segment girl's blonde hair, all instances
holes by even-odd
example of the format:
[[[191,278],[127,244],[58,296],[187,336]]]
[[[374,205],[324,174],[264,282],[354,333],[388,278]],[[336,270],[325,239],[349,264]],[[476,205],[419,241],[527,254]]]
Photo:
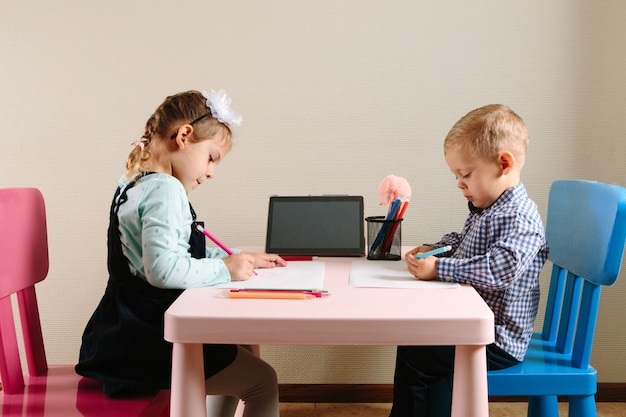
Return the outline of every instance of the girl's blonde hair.
[[[145,131],[143,135],[130,152],[126,161],[127,177],[131,178],[134,174],[141,174],[150,171],[151,149],[152,140],[173,140],[176,136],[179,127],[184,124],[190,124],[194,126],[194,130],[190,137],[191,142],[198,142],[214,138],[217,134],[230,142],[232,133],[228,125],[220,122],[211,115],[211,109],[207,107],[206,101],[201,92],[193,90],[172,95],[166,98],[150,117],[146,123]]]
[[[444,142],[444,154],[451,149],[459,149],[483,160],[490,161],[497,159],[500,152],[505,151],[511,152],[519,164],[523,167],[527,146],[529,141],[527,128],[522,118],[508,107],[500,104],[491,104],[471,111],[460,119],[450,130]]]

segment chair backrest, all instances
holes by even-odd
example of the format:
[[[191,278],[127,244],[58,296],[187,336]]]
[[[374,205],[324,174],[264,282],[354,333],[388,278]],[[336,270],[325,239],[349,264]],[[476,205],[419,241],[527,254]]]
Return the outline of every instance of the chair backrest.
[[[11,299],[14,293],[18,304],[22,334],[24,342],[24,350],[30,375],[41,375],[47,370],[47,366],[34,285],[47,277],[49,263],[45,204],[41,192],[33,188],[9,188],[0,190],[0,378],[4,391],[9,394],[17,392],[24,387],[24,382],[17,340],[16,328]]]
[[[602,285],[611,285],[616,281],[620,271],[626,240],[626,189],[619,186],[584,180],[562,180],[554,182],[550,190],[546,230],[547,241],[550,248],[549,260],[553,263],[553,267],[542,333],[542,339],[553,342],[555,349],[562,353],[572,353],[572,363],[582,369],[589,365]]]

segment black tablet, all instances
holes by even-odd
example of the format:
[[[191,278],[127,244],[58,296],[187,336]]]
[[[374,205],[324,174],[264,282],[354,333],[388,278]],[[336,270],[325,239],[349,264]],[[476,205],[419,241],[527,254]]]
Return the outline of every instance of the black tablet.
[[[321,196],[270,196],[266,237],[266,252],[284,255],[324,256],[363,256],[365,251],[364,226],[364,205],[363,196],[331,195]]]

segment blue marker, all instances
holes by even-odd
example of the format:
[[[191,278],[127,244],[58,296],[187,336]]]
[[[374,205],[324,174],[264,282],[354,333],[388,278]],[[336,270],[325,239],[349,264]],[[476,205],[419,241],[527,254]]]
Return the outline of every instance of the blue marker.
[[[414,257],[418,259],[422,259],[429,256],[433,256],[439,254],[452,250],[452,246],[447,246],[441,247],[430,251],[416,254]]]

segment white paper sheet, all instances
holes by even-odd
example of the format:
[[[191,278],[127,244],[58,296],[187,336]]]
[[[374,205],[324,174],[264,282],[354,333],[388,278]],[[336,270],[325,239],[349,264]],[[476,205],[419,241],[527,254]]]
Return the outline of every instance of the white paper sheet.
[[[352,262],[350,277],[350,287],[367,287],[390,288],[455,288],[460,286],[456,283],[450,283],[438,281],[422,281],[417,279],[408,272],[405,261],[380,261],[358,260]]]
[[[281,289],[323,289],[325,268],[325,262],[321,261],[298,261],[289,263],[287,267],[277,267],[269,269],[255,269],[256,275],[252,276],[248,281],[235,281],[217,286],[215,287],[239,289],[240,288],[258,288]]]

